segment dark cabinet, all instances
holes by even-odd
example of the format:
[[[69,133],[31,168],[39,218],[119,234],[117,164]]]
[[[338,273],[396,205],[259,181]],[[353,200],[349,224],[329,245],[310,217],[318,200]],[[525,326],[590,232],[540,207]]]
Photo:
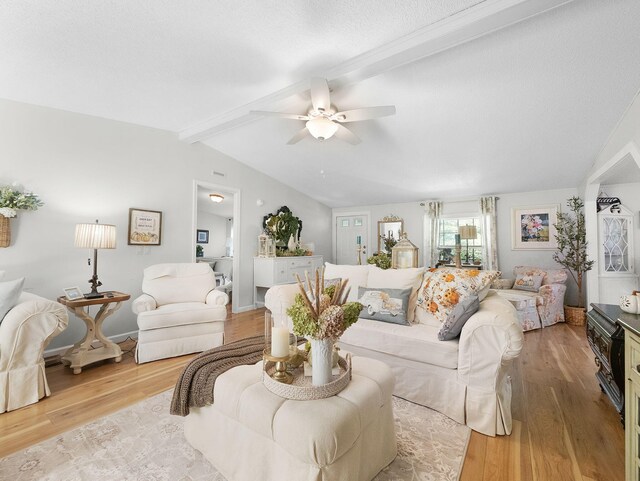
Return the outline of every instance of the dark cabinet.
[[[615,321],[624,313],[617,305],[599,304],[591,304],[592,309],[588,311],[586,328],[588,342],[595,355],[595,362],[598,369],[596,376],[602,390],[607,394],[624,422],[624,401],[625,379],[624,354],[624,329]]]

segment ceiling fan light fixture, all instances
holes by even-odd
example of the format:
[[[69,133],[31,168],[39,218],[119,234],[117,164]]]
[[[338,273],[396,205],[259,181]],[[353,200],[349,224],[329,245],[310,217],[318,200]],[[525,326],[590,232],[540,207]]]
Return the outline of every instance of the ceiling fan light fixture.
[[[335,134],[338,129],[338,125],[329,119],[325,117],[316,117],[306,122],[306,127],[313,136],[314,137],[319,140],[325,140],[331,137]]]
[[[213,194],[209,194],[210,200],[215,203],[220,203],[224,200],[224,196],[220,194],[216,194],[212,193]]]

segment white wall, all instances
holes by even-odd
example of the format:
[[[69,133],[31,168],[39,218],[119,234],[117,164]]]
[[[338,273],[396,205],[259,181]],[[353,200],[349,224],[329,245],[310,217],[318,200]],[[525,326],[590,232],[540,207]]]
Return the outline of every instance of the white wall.
[[[594,172],[601,167],[619,152],[628,142],[633,141],[640,147],[640,92],[638,92],[627,110],[605,144],[595,160],[591,170],[585,177],[585,180]]]
[[[226,255],[226,246],[227,226],[228,220],[224,217],[199,210],[197,214],[197,230],[209,230],[209,242],[205,244],[200,244],[203,248],[203,257],[221,257]]]
[[[605,169],[605,165],[613,161],[623,152],[626,154],[633,153],[635,164],[628,166],[628,178],[637,180],[637,172],[640,165],[639,153],[640,149],[640,97],[637,93],[634,99],[598,155],[591,169],[586,175],[580,188],[581,194],[585,199],[585,204],[587,236],[590,243],[589,252],[591,258],[596,260],[593,271],[599,270],[597,259],[598,230],[595,201],[599,191],[604,190],[608,195],[620,197],[623,204],[632,211],[637,213],[640,202],[640,190],[637,181],[627,184],[599,185],[596,180],[590,185],[589,180],[600,176]],[[588,302],[600,302],[598,277],[594,275],[588,278]],[[634,235],[635,239],[636,273],[638,275],[638,258],[640,254],[638,247],[638,239],[640,235],[640,220],[637,214],[634,219],[635,227]],[[620,295],[629,293],[620,291]]]
[[[149,265],[165,262],[188,262],[194,257],[195,235],[193,228],[193,180],[225,185],[241,189],[242,225],[236,227],[236,253],[241,261],[239,288],[233,294],[240,296],[240,306],[248,308],[253,305],[253,262],[263,215],[285,205],[304,221],[306,237],[315,241],[317,253],[327,256],[331,253],[331,212],[328,207],[202,144],[187,144],[179,141],[174,133],[83,115],[8,101],[0,100],[0,184],[16,181],[37,193],[46,204],[36,212],[22,212],[12,222],[12,245],[0,251],[0,270],[6,270],[6,278],[26,276],[26,289],[53,300],[62,293],[64,287],[79,286],[86,292],[92,269],[85,263],[91,252],[73,247],[75,223],[99,221],[117,225],[117,249],[99,251],[99,274],[104,290],[118,290],[129,293],[134,297],[141,293],[142,270]],[[134,247],[126,244],[129,207],[145,208],[163,211],[162,245],[155,247]],[[128,301],[105,325],[106,335],[112,335],[138,330]],[[85,332],[84,323],[72,317],[68,329],[53,341],[51,347],[68,345],[81,339]],[[226,177],[212,176],[213,169],[226,173]],[[260,208],[255,204],[258,197],[265,202]]]
[[[566,202],[568,198],[577,194],[577,188],[510,194],[499,194],[497,205],[498,257],[499,267],[503,273],[503,277],[513,277],[513,268],[518,265],[528,265],[561,268],[552,258],[553,251],[547,250],[512,250],[511,229],[511,209],[548,204],[559,204],[562,210],[566,210]],[[424,208],[417,203],[410,203],[374,205],[332,209],[334,214],[342,212],[371,212],[371,239],[375,243],[377,228],[377,221],[390,214],[394,214],[403,218],[406,231],[410,240],[420,248],[420,262],[424,263],[423,249],[424,241],[423,225],[424,219]],[[444,201],[443,210],[443,215],[463,215],[477,213],[479,209],[477,201]],[[568,283],[567,302],[573,302],[577,301],[577,288],[571,279]]]

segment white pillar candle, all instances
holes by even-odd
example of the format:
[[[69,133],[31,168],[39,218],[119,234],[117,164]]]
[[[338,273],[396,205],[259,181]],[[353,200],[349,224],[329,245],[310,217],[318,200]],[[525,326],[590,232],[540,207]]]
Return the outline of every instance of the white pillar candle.
[[[287,327],[273,327],[271,335],[271,355],[277,357],[289,357],[289,332]]]

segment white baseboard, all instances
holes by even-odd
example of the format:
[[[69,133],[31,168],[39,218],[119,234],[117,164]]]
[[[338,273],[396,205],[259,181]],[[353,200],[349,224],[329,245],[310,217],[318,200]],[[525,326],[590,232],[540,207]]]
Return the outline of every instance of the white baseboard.
[[[137,340],[138,334],[138,330],[112,336],[108,336],[108,339],[116,343],[122,342],[123,341],[130,337]],[[44,351],[44,358],[46,358],[64,354],[68,349],[72,347],[71,345],[61,347],[47,350]],[[97,340],[94,340],[92,344],[95,347],[100,347],[101,343]]]
[[[257,309],[255,304],[250,304],[252,305],[243,306],[238,308],[238,313],[246,312]]]

